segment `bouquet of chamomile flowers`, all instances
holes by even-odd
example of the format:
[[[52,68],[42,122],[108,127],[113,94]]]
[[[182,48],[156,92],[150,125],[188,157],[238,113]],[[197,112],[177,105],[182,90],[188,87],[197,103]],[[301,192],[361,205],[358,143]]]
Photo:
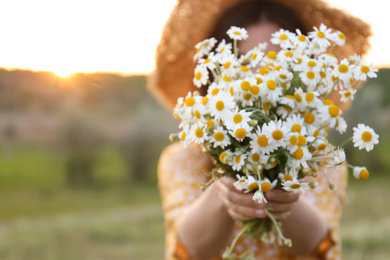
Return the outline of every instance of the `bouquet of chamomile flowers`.
[[[300,192],[316,186],[314,181],[309,182],[307,177],[326,173],[321,171],[321,167],[337,167],[346,162],[346,157],[342,146],[334,146],[327,139],[328,129],[333,128],[342,134],[346,131],[347,124],[338,103],[334,103],[330,98],[337,91],[341,97],[340,102],[351,102],[358,89],[359,83],[375,76],[377,70],[365,64],[358,55],[339,61],[330,51],[333,46],[345,44],[346,36],[340,31],[334,32],[323,24],[319,28],[315,27],[313,31],[304,36],[297,28],[295,33],[282,29],[272,34],[271,43],[280,46],[280,51],[266,51],[266,44],[261,43],[253,49],[239,56],[237,42],[248,37],[247,30],[233,26],[227,32],[234,44],[227,43],[223,40],[219,43],[213,38],[205,40],[197,44],[194,59],[197,63],[194,73],[193,84],[200,88],[207,87],[207,94],[203,95],[196,91],[178,99],[174,114],[181,122],[179,126],[181,131],[170,136],[175,140],[180,140],[185,146],[190,142],[198,143],[215,162],[215,169],[210,172],[210,182],[202,186],[205,188],[217,178],[228,176],[236,179],[235,187],[247,193],[252,192],[254,201],[267,202],[264,194],[273,189],[283,189],[287,191]],[[283,236],[281,225],[267,209],[268,218],[242,222],[244,235],[259,237],[266,241],[274,241],[281,245],[291,246],[291,241]],[[348,138],[360,149],[372,150],[379,137],[373,129],[363,124],[358,124],[353,130],[353,138]],[[353,175],[360,179],[368,179],[369,173],[366,167],[347,165],[353,169]],[[236,239],[225,251],[225,258],[231,256]],[[331,176],[327,176],[331,190],[336,188],[331,181]]]

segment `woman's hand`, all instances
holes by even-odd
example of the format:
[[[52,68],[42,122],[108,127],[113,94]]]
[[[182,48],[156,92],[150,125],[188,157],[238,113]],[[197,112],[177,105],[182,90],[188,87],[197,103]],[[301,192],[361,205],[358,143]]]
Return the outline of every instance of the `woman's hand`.
[[[245,193],[235,188],[233,184],[236,181],[232,178],[223,177],[216,182],[218,189],[218,195],[228,213],[233,220],[242,221],[246,221],[254,219],[267,217],[267,214],[264,209],[268,204],[272,209],[269,211],[274,215],[277,220],[283,220],[287,219],[295,202],[299,200],[299,194],[282,190],[272,190],[266,193],[266,198],[268,203],[259,203],[252,199],[254,193]]]
[[[292,208],[293,208],[295,204],[298,200],[300,195],[300,193],[295,193],[291,191],[287,191],[278,189],[273,189],[271,190],[265,194],[265,196],[268,202],[267,204],[271,207],[270,213],[278,220],[280,221],[285,220],[290,216]]]

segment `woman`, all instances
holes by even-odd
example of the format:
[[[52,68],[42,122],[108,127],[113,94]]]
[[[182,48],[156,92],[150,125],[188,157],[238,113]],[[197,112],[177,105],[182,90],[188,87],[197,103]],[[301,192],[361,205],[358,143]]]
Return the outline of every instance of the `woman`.
[[[195,51],[194,47],[196,43],[210,37],[215,37],[219,40],[231,25],[248,28],[249,39],[240,43],[239,49],[244,53],[260,42],[270,41],[270,34],[281,28],[293,31],[298,28],[305,32],[322,23],[334,29],[345,32],[349,44],[333,51],[340,59],[356,53],[362,55],[368,50],[368,37],[371,33],[369,26],[358,19],[333,8],[321,1],[304,0],[300,1],[279,0],[271,1],[244,1],[240,0],[216,1],[183,0],[178,3],[165,27],[160,44],[157,50],[156,70],[150,84],[159,100],[172,109],[178,97],[185,96],[188,91],[195,90],[192,81],[195,64],[192,60]],[[213,162],[195,145],[191,145],[185,149],[179,144],[173,144],[164,151],[161,157],[158,170],[159,183],[164,207],[167,228],[166,247],[166,259],[218,259],[225,248],[239,231],[240,227],[236,225],[237,221],[268,217],[264,211],[265,204],[254,203],[251,195],[242,193],[234,188],[232,179],[222,178],[211,186],[204,192],[200,192],[200,185],[208,180],[203,171],[213,169]],[[282,223],[285,236],[292,239],[293,246],[276,248],[257,239],[241,239],[235,249],[237,253],[248,251],[253,252],[256,259],[337,259],[341,257],[339,226],[347,181],[347,171],[343,169],[337,174],[331,173],[338,188],[336,191],[329,190],[327,181],[320,175],[317,179],[320,186],[302,195],[275,189],[267,193],[268,203],[272,205],[272,213]]]

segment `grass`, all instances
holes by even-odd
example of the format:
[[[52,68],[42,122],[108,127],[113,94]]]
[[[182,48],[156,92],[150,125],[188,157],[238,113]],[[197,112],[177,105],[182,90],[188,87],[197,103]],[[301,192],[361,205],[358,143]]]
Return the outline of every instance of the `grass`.
[[[13,154],[0,156],[0,241],[0,259],[9,260],[60,260],[64,259],[81,260],[117,259],[148,260],[162,259],[164,252],[164,231],[163,216],[156,182],[142,183],[128,183],[124,165],[113,149],[105,149],[101,151],[95,185],[82,188],[71,188],[65,185],[63,162],[60,157],[39,149],[24,148],[19,150],[15,150]],[[384,173],[364,181],[351,179],[342,222],[343,259],[348,260],[390,259],[390,251],[387,247],[390,243],[390,215],[387,199],[389,193],[387,186],[390,180]]]

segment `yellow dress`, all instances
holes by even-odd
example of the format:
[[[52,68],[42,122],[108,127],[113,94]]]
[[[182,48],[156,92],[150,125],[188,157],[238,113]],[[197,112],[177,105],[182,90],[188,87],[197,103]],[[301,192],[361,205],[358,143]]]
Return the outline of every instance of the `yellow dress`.
[[[212,162],[210,158],[202,152],[200,147],[194,144],[189,145],[186,149],[181,143],[174,143],[167,147],[162,154],[158,166],[158,180],[165,218],[166,231],[165,252],[165,260],[178,259],[192,259],[186,250],[177,239],[177,227],[183,214],[202,192],[200,188],[201,184],[207,181],[204,170],[212,168]],[[314,189],[310,189],[304,194],[309,200],[317,205],[321,210],[330,227],[330,235],[328,239],[319,245],[319,251],[322,251],[321,256],[295,257],[284,253],[282,249],[263,242],[259,239],[246,238],[239,240],[235,248],[237,254],[246,251],[253,251],[255,259],[270,260],[278,260],[341,259],[340,223],[342,210],[345,200],[345,194],[348,177],[347,167],[337,170],[333,168],[325,168],[333,182],[337,185],[337,190],[333,191],[331,190],[325,177],[320,172],[316,178],[319,185]],[[240,230],[240,226],[236,226],[230,241],[231,241]]]

